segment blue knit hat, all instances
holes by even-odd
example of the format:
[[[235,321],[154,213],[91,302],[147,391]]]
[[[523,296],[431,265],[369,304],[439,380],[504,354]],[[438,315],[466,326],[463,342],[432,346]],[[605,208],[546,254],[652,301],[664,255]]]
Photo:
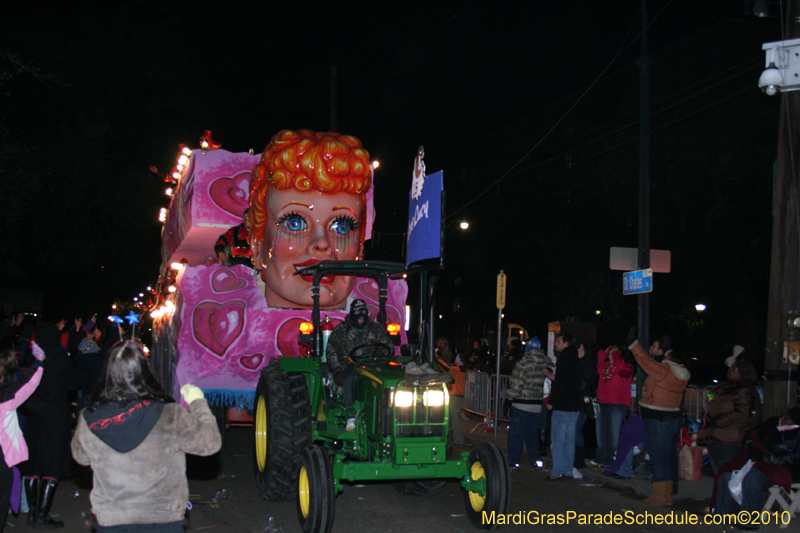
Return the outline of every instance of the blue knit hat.
[[[525,352],[530,351],[534,349],[541,349],[541,343],[537,336],[532,338],[526,344]]]

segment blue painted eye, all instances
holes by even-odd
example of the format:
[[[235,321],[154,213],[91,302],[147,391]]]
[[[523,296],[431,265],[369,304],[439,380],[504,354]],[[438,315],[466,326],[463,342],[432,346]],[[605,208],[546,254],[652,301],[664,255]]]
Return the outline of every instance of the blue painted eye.
[[[289,231],[295,232],[305,230],[308,226],[306,219],[302,216],[296,213],[291,213],[286,215],[280,219],[279,224],[285,229]]]
[[[356,222],[354,219],[344,216],[336,218],[330,225],[330,230],[340,235],[347,235],[356,229]]]

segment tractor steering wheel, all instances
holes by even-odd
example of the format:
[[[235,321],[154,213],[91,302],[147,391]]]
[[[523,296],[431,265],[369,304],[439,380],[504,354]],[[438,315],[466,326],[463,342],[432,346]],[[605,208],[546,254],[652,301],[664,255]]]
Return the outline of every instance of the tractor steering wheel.
[[[360,362],[364,360],[379,359],[390,359],[394,352],[394,347],[379,341],[372,341],[357,346],[352,349],[349,357],[356,362]],[[360,349],[373,347],[372,355],[357,357],[355,355]],[[379,353],[380,352],[386,352],[384,353]]]

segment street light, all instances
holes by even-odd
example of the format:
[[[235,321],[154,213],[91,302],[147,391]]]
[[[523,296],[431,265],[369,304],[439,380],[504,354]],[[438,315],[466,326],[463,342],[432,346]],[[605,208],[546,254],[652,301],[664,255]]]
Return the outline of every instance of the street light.
[[[698,313],[701,312],[705,311],[706,307],[706,305],[701,303],[699,303],[695,305],[695,308]]]
[[[459,222],[459,227],[463,230],[465,230],[469,228],[469,222],[463,220]],[[447,224],[445,228],[445,232],[454,224],[458,221],[454,220]]]

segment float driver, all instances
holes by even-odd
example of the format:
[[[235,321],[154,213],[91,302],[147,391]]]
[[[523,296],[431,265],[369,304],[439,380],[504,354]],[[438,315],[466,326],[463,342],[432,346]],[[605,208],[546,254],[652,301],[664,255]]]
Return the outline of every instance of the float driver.
[[[379,355],[392,356],[394,351],[388,353],[379,346],[373,345],[351,352],[355,347],[369,343],[382,343],[393,349],[393,342],[384,327],[380,324],[371,320],[367,306],[364,300],[356,299],[351,304],[349,313],[343,322],[335,327],[328,341],[326,350],[327,362],[333,375],[334,382],[343,389],[342,394],[342,402],[348,417],[346,429],[349,431],[355,428],[354,389],[355,367],[348,357],[358,358]]]

